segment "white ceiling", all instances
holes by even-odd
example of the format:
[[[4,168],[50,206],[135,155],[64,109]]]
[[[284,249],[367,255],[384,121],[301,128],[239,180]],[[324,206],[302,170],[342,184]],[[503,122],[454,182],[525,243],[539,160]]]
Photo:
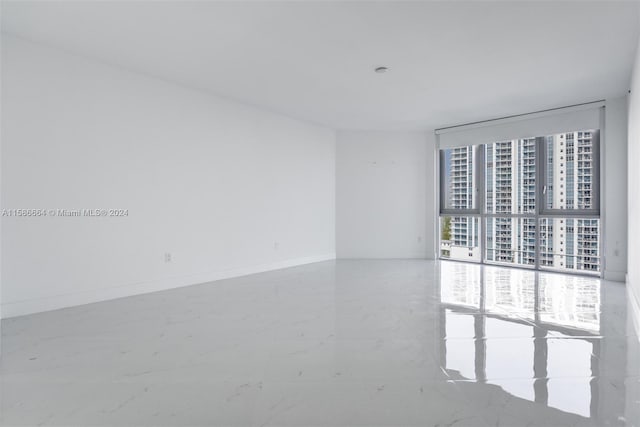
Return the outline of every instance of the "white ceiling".
[[[105,2],[2,2],[2,31],[92,57],[144,73],[338,129],[425,129],[625,95],[628,87],[638,33],[638,2],[401,2],[397,1],[307,2],[121,1]],[[392,70],[385,74],[375,74],[372,69],[383,64]]]

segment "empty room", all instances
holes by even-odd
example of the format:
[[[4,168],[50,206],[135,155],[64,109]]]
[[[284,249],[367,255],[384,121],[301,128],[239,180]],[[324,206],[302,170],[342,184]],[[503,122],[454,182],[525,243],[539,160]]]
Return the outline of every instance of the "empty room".
[[[413,426],[430,427],[539,426],[640,427],[640,1],[432,1],[0,0],[0,426]]]

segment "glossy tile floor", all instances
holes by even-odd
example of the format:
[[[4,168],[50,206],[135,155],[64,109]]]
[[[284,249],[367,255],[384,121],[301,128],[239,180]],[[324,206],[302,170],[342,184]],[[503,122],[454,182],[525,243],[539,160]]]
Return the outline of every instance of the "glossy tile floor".
[[[127,426],[265,425],[568,426],[640,426],[640,349],[628,316],[624,285],[588,278],[468,264],[414,260],[340,261],[322,263],[7,320],[2,322],[2,425]]]

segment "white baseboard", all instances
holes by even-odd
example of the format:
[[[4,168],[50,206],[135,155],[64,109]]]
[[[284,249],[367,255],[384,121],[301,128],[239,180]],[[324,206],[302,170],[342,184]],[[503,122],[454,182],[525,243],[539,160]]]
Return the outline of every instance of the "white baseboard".
[[[249,266],[167,278],[146,282],[135,283],[88,291],[2,304],[2,318],[7,318],[42,312],[120,298],[215,281],[307,264],[336,259],[335,253],[326,254],[292,259],[272,263]]]
[[[371,255],[363,254],[343,254],[336,253],[336,259],[347,260],[414,260],[433,260],[433,258],[429,258],[428,254],[424,253],[404,254],[380,254],[382,255],[375,254]]]
[[[631,313],[628,314],[630,317],[635,329],[636,335],[640,340],[640,302],[637,297],[634,293],[631,285],[628,280],[628,276],[627,275],[626,285],[627,293],[627,297],[629,302],[628,306]]]
[[[605,280],[620,282],[625,282],[626,278],[626,272],[617,271],[605,270],[603,276]]]

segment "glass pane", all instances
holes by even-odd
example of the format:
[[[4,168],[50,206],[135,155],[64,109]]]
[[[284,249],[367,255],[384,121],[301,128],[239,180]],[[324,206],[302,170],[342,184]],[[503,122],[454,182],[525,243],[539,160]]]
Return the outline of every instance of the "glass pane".
[[[535,266],[536,243],[535,238],[535,219],[531,218],[486,218],[486,261],[511,264]]]
[[[535,213],[536,184],[535,180],[536,158],[536,138],[528,138],[487,144],[485,151],[485,165],[486,213]]]
[[[600,249],[599,240],[600,220],[596,218],[540,218],[540,267],[548,269],[578,271],[598,273],[600,269]]]
[[[479,236],[479,217],[467,217],[445,216],[440,218],[440,257],[455,260],[461,260],[480,261]]]
[[[476,158],[477,146],[469,146],[442,150],[442,163],[441,167],[442,171],[444,196],[443,199],[445,209],[457,209],[462,210],[475,209],[477,204],[474,195],[477,187],[476,178]]]
[[[545,163],[546,169],[544,187],[544,201],[546,209],[595,209],[594,186],[599,184],[595,181],[594,168],[594,147],[595,131],[591,130],[563,133],[545,137],[546,156]]]

